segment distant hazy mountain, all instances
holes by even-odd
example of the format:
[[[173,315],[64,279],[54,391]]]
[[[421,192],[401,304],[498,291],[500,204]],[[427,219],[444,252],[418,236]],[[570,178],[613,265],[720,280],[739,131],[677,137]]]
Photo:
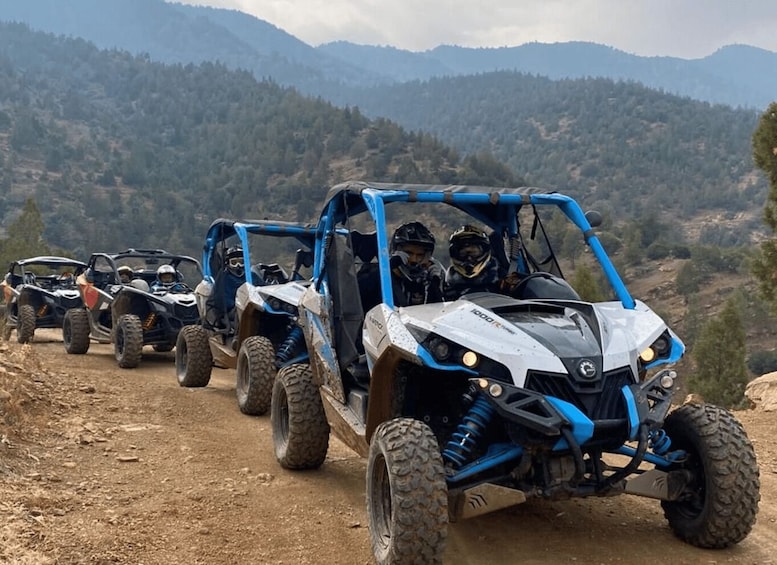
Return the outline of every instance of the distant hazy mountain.
[[[598,77],[638,82],[652,88],[704,101],[745,107],[764,108],[777,98],[777,53],[742,45],[728,46],[705,58],[690,60],[668,57],[643,57],[629,54],[610,47],[591,43],[575,42],[549,44],[531,43],[516,47],[486,48],[471,48],[444,46],[418,53],[387,47],[364,46],[341,41],[319,46],[319,50],[372,71],[388,74],[396,81],[424,80],[437,76],[469,75],[502,70],[509,70],[556,79]]]
[[[649,87],[707,102],[762,109],[777,98],[777,53],[742,45],[728,46],[705,58],[690,60],[668,57],[642,57],[597,44],[578,42],[548,44],[532,43],[516,47],[478,48],[443,46],[424,52],[413,52],[390,47],[365,46],[339,41],[314,48],[267,22],[237,11],[167,3],[162,0],[7,0],[0,3],[0,20],[25,22],[34,29],[87,39],[102,48],[119,48],[135,53],[147,53],[153,60],[169,63],[182,63],[218,60],[230,67],[249,70],[254,74],[342,104],[351,103],[350,88],[378,86],[436,77],[478,74],[498,70],[511,70],[555,79],[597,77],[638,82]]]

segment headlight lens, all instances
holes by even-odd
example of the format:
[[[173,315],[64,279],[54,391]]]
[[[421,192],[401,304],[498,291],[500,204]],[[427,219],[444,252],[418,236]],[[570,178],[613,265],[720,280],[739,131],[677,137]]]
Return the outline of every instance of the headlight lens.
[[[671,350],[671,338],[667,331],[665,332],[655,340],[648,348],[641,352],[639,356],[642,363],[647,364],[651,363],[659,359],[669,357]]]

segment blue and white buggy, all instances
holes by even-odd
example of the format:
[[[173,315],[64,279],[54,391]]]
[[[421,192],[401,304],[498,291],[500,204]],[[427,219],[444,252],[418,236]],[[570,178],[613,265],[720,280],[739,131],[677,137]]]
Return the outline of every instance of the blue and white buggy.
[[[176,346],[176,369],[179,385],[189,387],[205,387],[209,382],[213,365],[236,369],[236,393],[239,409],[246,414],[259,416],[269,409],[272,386],[279,366],[308,360],[301,330],[296,323],[298,300],[308,284],[300,270],[311,267],[314,229],[308,225],[277,221],[216,219],[208,229],[203,252],[204,280],[196,289],[200,322],[181,333]],[[241,273],[237,277],[229,274],[226,258],[231,250],[242,251]],[[279,262],[252,262],[252,258],[285,257],[294,257],[290,274]]]
[[[594,232],[597,214],[586,215],[574,200],[561,194],[528,188],[409,185],[348,182],[330,189],[316,235],[313,282],[302,295],[300,320],[310,355],[310,364],[295,364],[280,370],[273,391],[271,417],[276,458],[288,469],[318,468],[325,460],[330,432],[367,459],[367,504],[372,547],[377,563],[438,563],[442,560],[449,521],[472,517],[537,498],[552,499],[630,494],[659,499],[671,528],[681,539],[703,548],[723,548],[745,539],[756,518],[760,482],[754,451],[741,425],[727,410],[706,404],[687,404],[670,411],[677,373],[670,367],[684,355],[684,344],[656,313],[630,295]],[[436,209],[446,224],[456,215],[488,227],[502,275],[522,280],[509,294],[473,293],[445,302],[402,307],[393,304],[387,205],[393,218],[430,218]],[[561,213],[580,233],[611,287],[613,301],[583,302],[563,278],[544,229],[549,212]]]

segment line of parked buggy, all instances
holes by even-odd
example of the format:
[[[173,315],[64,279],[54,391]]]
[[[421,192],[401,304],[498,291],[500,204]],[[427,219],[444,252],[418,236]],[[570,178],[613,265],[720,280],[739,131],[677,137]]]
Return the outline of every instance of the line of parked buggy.
[[[324,465],[331,432],[367,460],[367,505],[371,543],[377,563],[441,563],[449,524],[529,500],[631,494],[659,500],[672,531],[680,538],[702,548],[724,548],[744,540],[755,522],[759,498],[759,474],[753,448],[739,422],[727,410],[707,404],[672,405],[677,376],[672,367],[685,353],[682,341],[653,310],[630,294],[595,233],[601,216],[584,212],[574,200],[556,192],[527,188],[499,188],[347,182],[330,188],[317,224],[218,219],[208,229],[201,261],[159,250],[130,250],[117,254],[96,253],[85,263],[58,257],[39,257],[13,262],[3,283],[6,340],[15,327],[20,343],[31,341],[37,328],[61,327],[67,353],[86,354],[91,341],[113,343],[118,365],[127,369],[138,365],[145,344],[161,352],[175,348],[175,370],[180,386],[206,387],[214,366],[236,369],[236,396],[241,412],[258,416],[269,411],[276,459],[286,469],[313,469]],[[395,302],[388,217],[436,217],[441,226],[454,220],[486,226],[491,244],[489,252],[501,277],[520,277],[520,292],[474,292],[436,302],[405,306]],[[576,229],[609,286],[610,297],[602,302],[585,302],[565,283],[547,226],[558,226],[557,216]],[[257,256],[276,256],[279,249],[287,249],[294,262],[289,273],[278,263],[252,263]],[[159,269],[169,264],[175,275],[167,287],[154,286]]]

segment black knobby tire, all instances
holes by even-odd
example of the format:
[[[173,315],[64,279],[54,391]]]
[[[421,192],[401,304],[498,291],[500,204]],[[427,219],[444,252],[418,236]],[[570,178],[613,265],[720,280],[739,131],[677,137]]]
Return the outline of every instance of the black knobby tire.
[[[36,316],[35,309],[29,304],[20,305],[17,321],[17,341],[22,344],[29,343],[34,336],[36,321]]]
[[[65,349],[68,354],[85,354],[88,350],[90,346],[90,328],[89,324],[88,313],[85,309],[77,308],[66,310],[63,320],[62,334]]]
[[[693,479],[680,501],[662,501],[664,513],[674,534],[681,539],[695,546],[714,549],[728,547],[743,540],[751,530],[756,518],[760,496],[759,487],[759,472],[753,447],[743,428],[730,412],[720,407],[704,404],[686,404],[669,414],[665,422],[664,429],[672,440],[672,449],[684,449],[688,455],[687,460],[671,468],[689,470]]]
[[[203,327],[196,325],[183,326],[178,335],[175,350],[176,375],[179,385],[192,388],[205,387],[209,383],[213,362],[209,344],[209,337],[207,332]]]
[[[443,463],[437,440],[429,426],[415,419],[399,418],[384,422],[377,427],[370,444],[367,467],[367,508],[371,543],[376,562],[380,565],[413,563],[424,564],[441,564],[447,536],[448,512],[448,498]]]
[[[275,365],[275,352],[272,342],[264,336],[251,336],[244,341],[239,350],[236,369],[236,393],[238,405],[242,413],[249,415],[264,415],[270,407],[273,386],[277,372]]]
[[[140,319],[137,315],[131,314],[124,314],[118,319],[115,335],[114,347],[115,357],[120,368],[134,368],[138,366],[141,360],[143,343],[143,331]]]
[[[173,350],[175,344],[171,344],[167,343],[165,344],[156,344],[152,346],[153,350],[160,353],[169,352]]]
[[[306,364],[293,364],[279,370],[272,391],[271,414],[272,435],[276,459],[284,468],[297,470],[318,468],[323,464],[328,448],[330,428],[326,418],[318,386],[314,383],[310,367]]]

